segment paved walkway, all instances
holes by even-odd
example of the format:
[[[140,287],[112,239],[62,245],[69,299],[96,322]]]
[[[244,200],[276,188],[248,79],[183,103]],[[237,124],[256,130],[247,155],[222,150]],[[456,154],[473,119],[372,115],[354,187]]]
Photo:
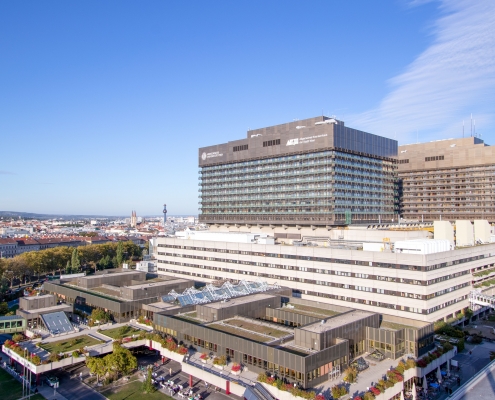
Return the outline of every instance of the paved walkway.
[[[358,378],[356,383],[350,385],[343,381],[343,375],[340,376],[332,380],[329,380],[316,387],[317,392],[323,394],[328,398],[331,398],[331,387],[337,384],[344,384],[348,389],[352,398],[359,395],[368,390],[372,385],[385,377],[388,370],[397,366],[400,360],[385,359],[379,362],[375,361],[365,360],[370,364],[369,368],[359,373]],[[366,355],[362,356],[366,358]]]

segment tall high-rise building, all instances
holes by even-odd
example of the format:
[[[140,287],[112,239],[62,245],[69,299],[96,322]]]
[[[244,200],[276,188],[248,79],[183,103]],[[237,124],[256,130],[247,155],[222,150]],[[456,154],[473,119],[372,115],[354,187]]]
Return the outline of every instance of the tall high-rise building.
[[[398,173],[400,181],[400,211],[403,218],[422,221],[447,220],[464,220],[485,219],[491,222],[495,222],[495,146],[487,146],[481,139],[473,137],[442,140],[424,143],[405,145],[399,147],[398,163]]]
[[[326,227],[356,223],[391,222],[397,218],[394,203],[394,180],[398,145],[397,141],[346,127],[343,121],[323,116],[248,131],[246,138],[199,149],[200,185],[200,222],[219,225],[298,226]]]

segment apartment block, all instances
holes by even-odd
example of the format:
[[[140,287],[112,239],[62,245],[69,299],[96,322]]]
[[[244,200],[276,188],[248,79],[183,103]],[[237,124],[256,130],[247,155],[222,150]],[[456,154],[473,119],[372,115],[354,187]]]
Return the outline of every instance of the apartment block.
[[[400,179],[400,214],[404,219],[423,221],[446,220],[487,220],[491,223],[495,223],[495,147],[486,145],[481,139],[473,137],[465,138],[441,140],[431,142],[399,146],[398,157],[398,175]]]

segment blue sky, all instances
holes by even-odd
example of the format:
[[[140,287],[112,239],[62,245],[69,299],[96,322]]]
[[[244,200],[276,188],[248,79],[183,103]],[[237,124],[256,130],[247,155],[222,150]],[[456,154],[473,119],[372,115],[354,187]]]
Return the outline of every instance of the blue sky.
[[[170,214],[198,214],[198,187],[197,148],[245,137],[247,130],[322,114],[335,115],[349,126],[393,138],[403,143],[462,136],[462,121],[466,120],[466,131],[469,135],[470,113],[476,120],[477,130],[488,144],[495,144],[495,4],[492,0],[386,1],[146,1],[47,1],[0,1],[0,210],[54,213],[126,215],[135,209],[139,215],[159,214],[165,201]]]

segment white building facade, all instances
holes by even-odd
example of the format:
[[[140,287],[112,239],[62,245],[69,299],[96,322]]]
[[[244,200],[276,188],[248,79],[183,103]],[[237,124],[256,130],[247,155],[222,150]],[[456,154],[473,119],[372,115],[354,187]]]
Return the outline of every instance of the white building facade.
[[[472,273],[480,269],[493,268],[495,261],[495,244],[489,244],[431,254],[410,254],[386,252],[376,252],[315,247],[208,241],[188,240],[171,238],[156,238],[155,255],[158,261],[158,273],[208,282],[226,279],[236,280],[243,279],[254,280],[258,277],[271,284],[275,283],[292,288],[294,295],[307,299],[428,322],[432,322],[452,317],[469,305],[469,293],[472,289]]]

